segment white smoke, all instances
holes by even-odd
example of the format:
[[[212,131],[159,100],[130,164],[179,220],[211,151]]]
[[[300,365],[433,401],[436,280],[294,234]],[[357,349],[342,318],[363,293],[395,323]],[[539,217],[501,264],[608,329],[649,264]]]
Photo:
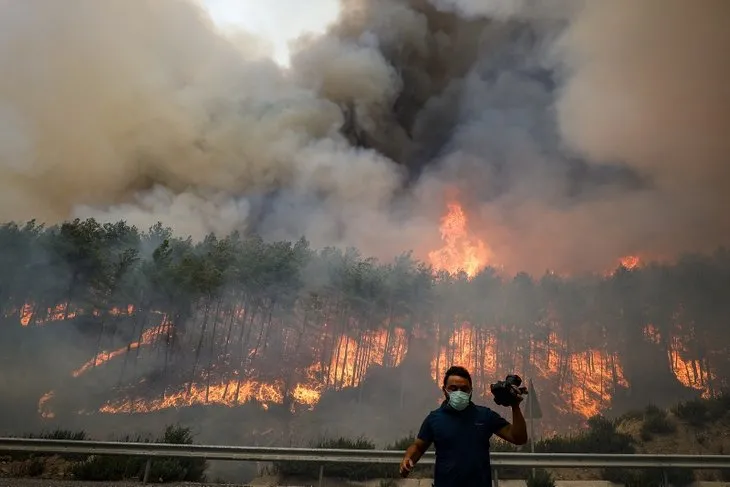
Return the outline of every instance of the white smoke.
[[[569,1],[341,0],[341,16],[324,35],[306,35],[287,45],[291,65],[284,69],[271,60],[277,43],[243,31],[221,33],[197,0],[3,0],[0,6],[0,139],[0,219],[56,221],[75,216],[127,221],[145,228],[159,220],[186,236],[254,227],[268,238],[309,238],[316,245],[355,245],[367,254],[386,257],[414,248],[420,256],[439,245],[438,222],[446,194],[455,189],[468,211],[471,225],[507,269],[528,271],[602,269],[629,252],[672,256],[683,250],[706,250],[730,241],[730,224],[721,216],[726,205],[728,104],[728,4],[722,0]]]

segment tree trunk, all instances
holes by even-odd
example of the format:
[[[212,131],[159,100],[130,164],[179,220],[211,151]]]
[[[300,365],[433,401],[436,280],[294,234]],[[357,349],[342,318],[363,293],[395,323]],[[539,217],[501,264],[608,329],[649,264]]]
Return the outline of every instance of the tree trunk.
[[[206,384],[205,403],[209,403],[209,395],[213,362],[216,356],[215,352],[216,346],[216,336],[217,326],[219,318],[219,314],[222,301],[222,296],[219,296],[217,303],[215,313],[214,313],[212,334],[210,342],[209,359],[205,374],[206,378]]]

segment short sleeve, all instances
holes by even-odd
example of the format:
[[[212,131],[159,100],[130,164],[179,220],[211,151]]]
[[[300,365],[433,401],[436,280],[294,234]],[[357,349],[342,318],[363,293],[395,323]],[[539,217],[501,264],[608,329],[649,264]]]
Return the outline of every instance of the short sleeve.
[[[500,415],[491,409],[487,409],[486,413],[487,417],[485,422],[487,423],[490,434],[494,434],[506,426],[510,424],[509,422]]]
[[[433,428],[431,424],[431,415],[429,414],[424,420],[420,428],[417,438],[429,444],[433,443]]]

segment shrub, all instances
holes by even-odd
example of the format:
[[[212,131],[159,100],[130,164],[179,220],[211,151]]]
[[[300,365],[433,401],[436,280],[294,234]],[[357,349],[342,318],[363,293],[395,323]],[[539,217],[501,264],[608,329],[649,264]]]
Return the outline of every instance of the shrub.
[[[397,440],[393,443],[385,447],[388,450],[401,450],[404,452],[415,440],[415,434],[411,434],[401,438]]]
[[[75,431],[58,429],[47,432],[42,432],[39,434],[29,434],[23,435],[24,438],[33,439],[63,440],[80,441],[88,439],[86,435],[85,431]],[[31,459],[39,457],[48,457],[56,454],[20,452],[12,452],[8,455],[14,460],[20,460]],[[89,455],[77,454],[61,454],[60,457],[69,461],[84,461]]]
[[[708,422],[708,407],[706,402],[699,400],[693,400],[677,404],[672,410],[676,417],[695,427],[702,427]]]
[[[29,459],[28,466],[28,476],[33,477],[41,476],[45,469],[45,463],[43,459],[36,457]]]
[[[614,469],[605,469],[602,473],[602,478],[617,484],[622,484],[626,487],[663,487],[663,472],[659,469],[647,469],[629,470],[616,468]],[[685,487],[693,483],[694,479],[694,474],[692,470],[686,469],[669,469],[667,472],[667,479],[673,487]]]
[[[147,462],[146,458],[123,456],[93,456],[83,462],[76,464],[71,471],[77,480],[99,481],[111,481],[131,479],[142,479]],[[204,459],[190,458],[156,458],[152,461],[149,480],[153,482],[198,482],[204,480],[204,473],[207,467],[207,463]],[[176,444],[193,444],[193,438],[189,428],[178,426],[167,426],[162,436],[156,440],[161,443]],[[138,437],[133,440],[127,437],[122,441],[132,441],[139,442],[148,441]]]
[[[318,479],[320,467],[324,466],[324,471],[328,477],[343,478],[359,481],[380,478],[394,478],[398,473],[397,467],[393,465],[388,466],[364,464],[297,462],[282,461],[274,463],[274,469],[278,474],[306,479]],[[334,439],[322,439],[313,446],[317,448],[339,449],[375,450],[375,444],[363,437],[353,440],[341,437]]]
[[[730,410],[730,394],[727,392],[722,392],[721,394],[706,401],[707,405],[707,417],[709,421],[714,422],[724,419]]]
[[[43,459],[38,457],[32,457],[30,458],[16,462],[10,465],[9,473],[11,477],[36,477],[42,475],[45,469],[45,464]]]
[[[618,422],[621,422],[633,420],[639,420],[643,419],[644,415],[641,410],[633,410],[625,413],[618,418]]]
[[[547,471],[543,469],[536,469],[533,474],[531,471],[527,479],[527,487],[555,487],[555,482],[551,474]]]
[[[640,433],[642,440],[647,441],[651,439],[654,434],[661,435],[670,434],[676,432],[676,425],[670,421],[665,411],[654,406],[647,406],[644,412],[643,421],[640,431]]]
[[[581,434],[570,436],[558,436],[536,441],[535,448],[536,452],[552,453],[634,453],[633,440],[630,435],[616,432],[616,423],[601,416],[596,416],[588,419],[588,430]]]

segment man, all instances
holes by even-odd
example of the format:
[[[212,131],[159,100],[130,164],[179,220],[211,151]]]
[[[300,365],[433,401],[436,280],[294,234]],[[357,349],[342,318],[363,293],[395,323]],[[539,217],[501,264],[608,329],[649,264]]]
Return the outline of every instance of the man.
[[[523,397],[518,397],[516,403],[512,408],[512,424],[487,407],[475,405],[471,400],[472,388],[471,376],[465,368],[453,365],[446,371],[443,382],[444,401],[440,407],[429,414],[423,422],[415,442],[407,449],[400,467],[401,476],[407,476],[421,457],[433,442],[436,449],[436,463],[434,473],[434,487],[492,487],[489,453],[489,439],[494,434],[505,440],[518,446],[527,443],[527,433],[525,420],[519,405]]]

